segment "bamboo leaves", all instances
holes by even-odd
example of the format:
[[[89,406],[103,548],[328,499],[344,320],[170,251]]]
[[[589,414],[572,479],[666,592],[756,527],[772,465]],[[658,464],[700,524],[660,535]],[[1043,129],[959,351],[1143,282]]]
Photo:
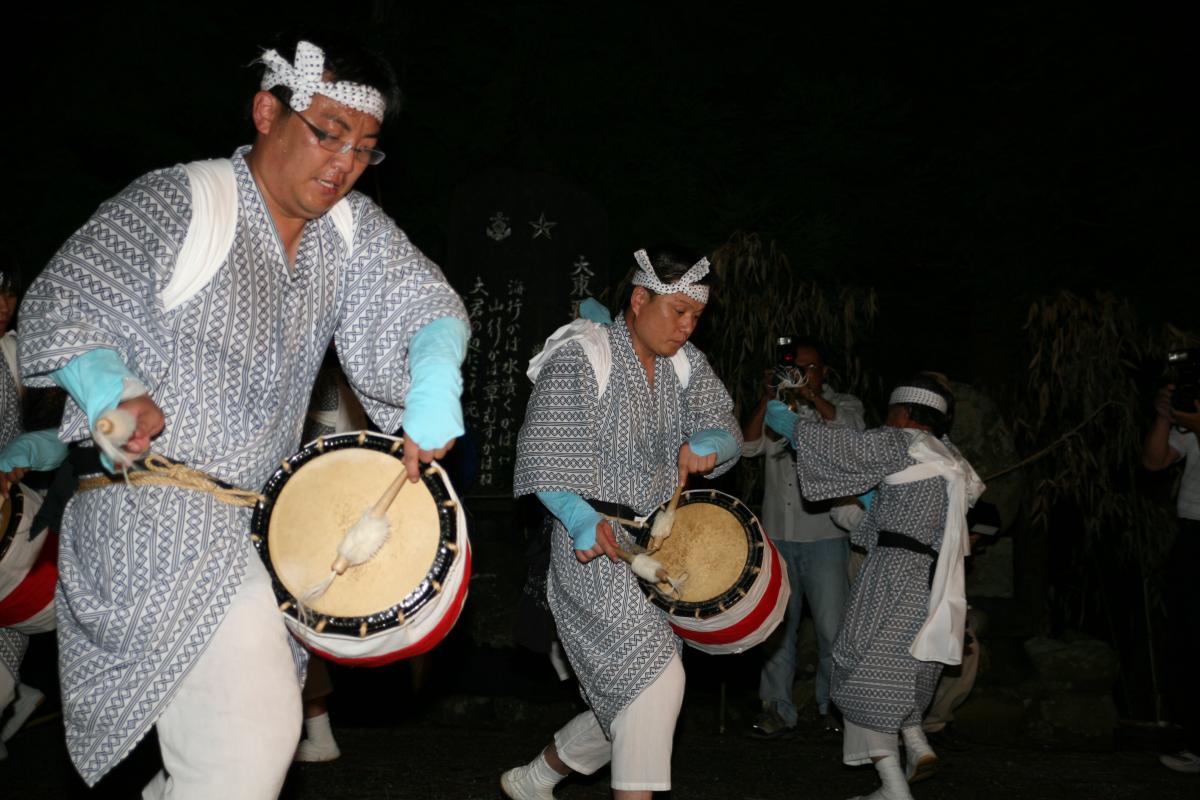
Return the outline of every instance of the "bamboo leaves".
[[[1171,327],[1162,336],[1145,328],[1128,302],[1105,292],[1086,297],[1066,292],[1032,303],[1025,326],[1030,356],[1026,386],[1018,403],[1018,432],[1023,450],[1042,454],[1029,463],[1034,488],[1030,508],[1031,521],[1045,533],[1055,533],[1049,529],[1056,508],[1074,509],[1082,518],[1084,531],[1077,565],[1079,586],[1087,582],[1082,555],[1100,546],[1115,552],[1154,583],[1173,527],[1169,508],[1144,493],[1138,481],[1143,430],[1148,420],[1150,387],[1138,380],[1139,370],[1162,359],[1170,341],[1186,341],[1190,334]],[[1087,602],[1082,594],[1068,593],[1057,597],[1067,618],[1078,624]]]

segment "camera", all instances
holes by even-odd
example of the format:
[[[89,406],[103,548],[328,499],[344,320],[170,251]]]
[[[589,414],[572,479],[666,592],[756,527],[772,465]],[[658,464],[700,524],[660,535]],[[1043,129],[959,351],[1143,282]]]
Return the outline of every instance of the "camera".
[[[775,343],[775,367],[780,368],[795,367],[795,337],[791,336],[781,336],[776,338]]]
[[[1167,382],[1174,385],[1171,401],[1174,410],[1189,413],[1197,413],[1196,400],[1200,398],[1200,348],[1184,349],[1167,353],[1167,365],[1166,374]]]
[[[774,374],[770,383],[776,394],[776,398],[785,403],[794,411],[801,405],[797,391],[807,383],[807,375],[804,369],[797,365],[795,355],[795,346],[796,338],[791,336],[780,336],[775,339],[775,357]]]

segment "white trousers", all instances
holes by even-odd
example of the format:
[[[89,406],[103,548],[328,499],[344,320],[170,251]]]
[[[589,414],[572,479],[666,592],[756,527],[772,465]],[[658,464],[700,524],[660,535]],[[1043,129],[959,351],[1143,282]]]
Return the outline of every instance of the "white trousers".
[[[269,577],[256,553],[250,552],[245,577],[227,613],[204,653],[177,687],[177,691],[156,724],[164,768],[142,792],[145,800],[266,800],[278,797],[299,741],[302,723],[301,690],[288,641],[289,637],[271,589]]]
[[[890,755],[899,757],[898,737],[896,733],[884,733],[861,727],[846,719],[843,723],[843,763],[851,766],[869,763],[875,758],[880,758]]]
[[[565,765],[582,774],[590,775],[611,761],[611,786],[614,790],[635,791],[667,791],[671,789],[670,766],[675,726],[681,705],[685,686],[685,676],[680,657],[676,655],[661,674],[628,705],[618,713],[611,727],[612,741],[607,740],[593,712],[588,710],[574,718],[555,734],[554,741],[558,755]]]

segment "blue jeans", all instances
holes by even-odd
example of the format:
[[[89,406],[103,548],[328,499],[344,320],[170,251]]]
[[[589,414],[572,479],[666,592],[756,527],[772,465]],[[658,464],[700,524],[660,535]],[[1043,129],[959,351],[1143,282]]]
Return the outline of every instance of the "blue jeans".
[[[812,542],[773,541],[786,568],[792,591],[782,626],[782,636],[772,637],[768,642],[768,658],[762,670],[759,694],[765,706],[778,712],[788,726],[797,724],[797,711],[792,698],[796,659],[797,638],[805,596],[810,604],[818,645],[819,661],[815,684],[815,697],[820,714],[827,714],[830,701],[830,680],[832,664],[832,650],[842,619],[848,591],[847,562],[850,542],[846,536]]]

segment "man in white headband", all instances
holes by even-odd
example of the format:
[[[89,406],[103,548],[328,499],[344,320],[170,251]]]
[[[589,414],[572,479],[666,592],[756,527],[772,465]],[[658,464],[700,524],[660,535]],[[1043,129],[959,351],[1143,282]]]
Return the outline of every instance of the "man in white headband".
[[[182,165],[150,173],[104,204],[62,248],[26,294],[20,368],[28,385],[60,384],[71,396],[59,436],[66,441],[97,439],[111,468],[150,450],[235,486],[257,490],[282,460],[297,450],[313,379],[332,338],[354,392],[375,424],[387,433],[405,429],[404,456],[410,478],[416,480],[421,463],[442,455],[462,431],[459,371],[468,336],[464,307],[441,273],[373,201],[351,190],[367,166],[381,162],[380,125],[396,106],[398,92],[388,63],[352,43],[329,38],[285,41],[260,53],[264,79],[251,105],[255,139],[228,159]],[[146,789],[145,797],[270,798],[277,796],[299,741],[304,653],[285,630],[264,566],[248,541],[251,509],[229,506],[190,489],[119,481],[75,495],[61,530],[59,640],[67,751],[87,784],[95,784],[156,725],[165,768]],[[111,441],[96,422],[118,405],[134,419],[128,442]]]
[[[844,717],[844,763],[851,765],[874,763],[883,784],[869,800],[912,800],[908,783],[930,775],[937,761],[921,730],[922,714],[931,700],[943,665],[961,662],[966,606],[963,579],[963,559],[968,550],[965,512],[984,489],[975,472],[946,438],[953,412],[953,397],[941,377],[925,372],[906,380],[890,396],[886,426],[863,432],[815,424],[797,417],[776,400],[767,407],[767,425],[793,442],[803,495],[811,500],[860,494],[878,486],[871,508],[852,533],[852,539],[869,553],[851,588],[845,618],[833,650],[832,698]],[[907,758],[903,769],[899,760],[898,733],[904,742]]]
[[[717,475],[731,468],[740,453],[740,436],[730,397],[701,352],[688,342],[708,300],[708,261],[676,248],[654,248],[634,254],[637,267],[628,306],[610,325],[579,324],[579,335],[556,334],[532,366],[535,382],[518,442],[514,487],[517,496],[535,494],[555,518],[546,591],[558,633],[590,709],[568,722],[534,760],[501,776],[502,791],[513,800],[552,800],[554,786],[572,771],[590,775],[611,761],[611,784],[616,798],[650,798],[653,792],[670,790],[671,744],[684,686],[680,640],[616,551],[632,547],[630,533],[601,514],[629,519],[647,514],[666,501],[694,473]]]

